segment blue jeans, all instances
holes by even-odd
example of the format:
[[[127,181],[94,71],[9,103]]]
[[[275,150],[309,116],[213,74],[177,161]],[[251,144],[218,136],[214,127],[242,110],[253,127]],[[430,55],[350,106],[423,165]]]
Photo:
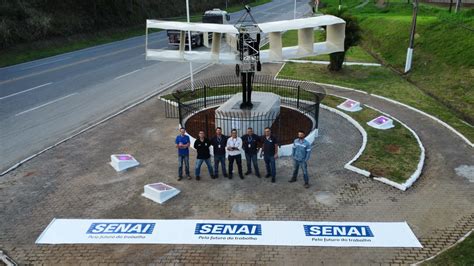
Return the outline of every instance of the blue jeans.
[[[253,164],[255,170],[255,174],[258,176],[260,175],[259,170],[257,158],[257,154],[255,154],[245,153],[246,160],[247,166],[247,172],[251,173],[252,171],[251,165]]]
[[[190,175],[189,166],[189,155],[178,155],[178,176],[181,177],[182,177],[182,172],[183,160],[184,162],[185,168],[185,172],[188,176]]]
[[[300,165],[303,171],[304,182],[307,183],[309,182],[309,180],[307,168],[307,163],[306,161],[302,161],[294,160],[294,165],[293,178],[296,178],[298,174],[299,169]]]
[[[226,166],[225,160],[226,161],[225,155],[214,155],[214,171],[217,176],[218,174],[219,162],[221,165],[223,175],[227,175]]]
[[[271,156],[264,155],[264,159],[266,168],[267,174],[270,174],[274,179],[276,175],[276,168],[274,155],[269,155]]]
[[[195,177],[200,176],[200,172],[203,161],[204,162],[206,163],[210,176],[212,177],[214,174],[213,170],[211,165],[210,158],[206,159],[197,159],[195,165]]]

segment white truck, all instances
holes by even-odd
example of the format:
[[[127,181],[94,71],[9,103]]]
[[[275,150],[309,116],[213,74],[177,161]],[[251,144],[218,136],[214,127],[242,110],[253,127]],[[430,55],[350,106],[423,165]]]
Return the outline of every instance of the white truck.
[[[209,10],[204,13],[202,17],[202,22],[204,23],[227,24],[230,19],[230,15],[225,11],[221,10],[217,8],[212,9],[214,10]],[[179,46],[180,42],[180,30],[167,30],[167,33],[170,46]],[[198,47],[204,45],[204,37],[202,32],[191,32],[191,47]],[[210,43],[212,40],[212,34],[209,32],[207,37]],[[186,32],[186,48],[189,44],[188,39],[188,35]]]

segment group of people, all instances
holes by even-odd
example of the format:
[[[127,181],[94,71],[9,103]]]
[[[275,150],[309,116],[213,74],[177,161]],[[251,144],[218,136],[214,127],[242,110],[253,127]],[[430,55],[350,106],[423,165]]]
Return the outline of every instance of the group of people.
[[[219,165],[220,163],[223,176],[230,179],[233,179],[234,163],[236,163],[238,174],[241,179],[253,173],[252,166],[255,174],[258,178],[261,178],[257,157],[259,153],[264,159],[266,170],[265,178],[271,178],[273,184],[276,180],[276,160],[278,156],[279,143],[269,127],[265,128],[263,137],[256,135],[251,127],[248,128],[246,134],[241,137],[237,136],[237,129],[232,129],[230,136],[226,136],[222,134],[222,129],[217,127],[214,136],[210,139],[207,138],[204,131],[200,131],[197,138],[194,143],[193,147],[197,152],[197,156],[195,166],[195,176],[196,180],[200,180],[201,167],[204,162],[208,169],[209,174],[213,180],[219,177]],[[311,152],[311,145],[305,138],[305,133],[302,131],[298,131],[298,137],[294,140],[292,149],[292,156],[294,163],[293,174],[289,182],[296,182],[300,166],[303,171],[304,185],[307,189],[309,186],[309,180],[307,168],[307,161],[309,160]],[[191,143],[190,137],[186,134],[185,128],[181,128],[180,133],[176,138],[175,143],[178,150],[178,181],[182,180],[183,176],[183,165],[188,179],[192,179],[189,168],[189,148]],[[247,170],[244,175],[242,168],[242,157],[241,150],[243,150],[245,155]],[[211,154],[210,149],[212,145],[215,165],[211,166]],[[226,168],[226,153],[228,160],[228,172]]]

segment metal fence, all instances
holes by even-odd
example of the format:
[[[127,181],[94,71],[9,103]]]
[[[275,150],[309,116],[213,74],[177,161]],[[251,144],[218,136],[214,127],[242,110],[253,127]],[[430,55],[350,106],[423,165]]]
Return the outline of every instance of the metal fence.
[[[225,134],[230,134],[230,129],[234,128],[238,129],[240,135],[245,133],[248,126],[254,128],[255,133],[261,135],[265,127],[270,127],[275,135],[279,136],[281,142],[291,142],[294,138],[297,131],[302,130],[308,132],[318,127],[319,115],[319,105],[325,94],[324,89],[316,84],[302,81],[284,80],[275,80],[273,76],[257,75],[253,81],[253,92],[267,92],[279,95],[281,102],[281,108],[279,113],[258,114],[249,112],[233,112],[222,115],[216,114],[215,109],[224,103],[237,93],[241,93],[240,78],[233,76],[214,77],[194,81],[194,91],[190,83],[181,84],[171,95],[165,96],[167,117],[178,118],[181,125],[185,126],[191,135],[196,136],[199,130],[204,130],[209,137],[213,137],[215,127],[222,127]]]

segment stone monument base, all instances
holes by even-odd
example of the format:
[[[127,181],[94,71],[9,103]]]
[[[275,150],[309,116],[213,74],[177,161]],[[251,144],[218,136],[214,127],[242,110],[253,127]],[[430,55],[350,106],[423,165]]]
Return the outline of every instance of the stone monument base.
[[[252,92],[252,101],[253,105],[252,109],[241,109],[240,105],[242,102],[242,93],[238,93],[236,94],[228,100],[215,111],[215,123],[216,127],[221,127],[224,134],[229,136],[232,129],[237,129],[239,136],[243,135],[248,127],[253,127],[255,134],[262,135],[265,127],[271,127],[273,123],[280,113],[280,96],[273,93],[259,92]]]

